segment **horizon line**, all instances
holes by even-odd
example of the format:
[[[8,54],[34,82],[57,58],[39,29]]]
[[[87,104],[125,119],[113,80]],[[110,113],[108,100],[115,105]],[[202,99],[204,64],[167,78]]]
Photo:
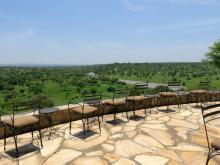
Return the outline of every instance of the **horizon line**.
[[[166,63],[204,63],[201,61],[189,61],[185,62],[175,61],[171,61],[169,62],[118,62],[106,63],[102,63],[86,64],[60,64],[56,63],[52,64],[42,63],[12,63],[4,64],[0,64],[0,66],[83,66],[96,65],[100,65],[117,64],[130,64],[128,63],[133,64],[149,64]]]

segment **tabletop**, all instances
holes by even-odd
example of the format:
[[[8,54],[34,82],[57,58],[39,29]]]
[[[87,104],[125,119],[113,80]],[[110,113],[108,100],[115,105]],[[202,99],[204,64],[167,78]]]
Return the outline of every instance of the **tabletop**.
[[[53,113],[59,110],[59,108],[53,107],[51,108],[45,108],[40,110],[40,113],[45,114]]]

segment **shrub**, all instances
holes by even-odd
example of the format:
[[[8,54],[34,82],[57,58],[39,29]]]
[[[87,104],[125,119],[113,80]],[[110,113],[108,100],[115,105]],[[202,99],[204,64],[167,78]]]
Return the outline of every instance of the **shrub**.
[[[78,86],[82,88],[86,86],[86,83],[82,81],[78,81],[80,82],[77,82],[77,86]]]
[[[111,86],[107,88],[107,92],[114,92],[114,90],[115,88]]]
[[[98,91],[97,90],[93,88],[92,90],[91,88],[91,93],[94,94]]]
[[[39,95],[34,96],[29,99],[28,100],[29,103],[35,105],[33,104],[39,103],[40,103],[40,104],[43,108],[47,107],[51,107],[55,105],[54,104],[52,100],[48,98],[48,96],[43,94],[39,94]]]
[[[157,88],[152,89],[152,93],[156,94],[160,92],[172,91],[166,86],[161,85],[159,86],[155,87]]]
[[[24,89],[20,89],[19,91],[20,93],[24,93],[26,91]]]
[[[115,83],[119,81],[117,80],[119,79],[113,78],[111,79],[111,83]]]
[[[78,86],[76,90],[78,94],[79,92],[80,94],[81,90]]]
[[[131,96],[138,95],[142,94],[141,90],[135,90],[133,87],[131,90],[130,88],[129,95]]]

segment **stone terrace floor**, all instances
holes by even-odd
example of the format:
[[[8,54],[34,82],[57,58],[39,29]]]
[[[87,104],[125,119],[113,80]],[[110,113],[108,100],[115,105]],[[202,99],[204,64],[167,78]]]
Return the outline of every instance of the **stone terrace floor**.
[[[120,112],[117,116],[118,118],[117,124],[112,124],[113,115],[108,115],[104,116],[104,122],[102,122],[102,131],[100,135],[99,133],[96,121],[89,125],[92,131],[87,133],[87,139],[82,139],[82,126],[81,121],[77,121],[73,122],[73,136],[69,135],[69,123],[56,126],[56,128],[61,132],[59,136],[60,137],[52,136],[49,141],[45,136],[43,139],[43,149],[26,154],[17,159],[13,159],[3,151],[3,140],[0,141],[0,164],[29,164],[33,165],[42,164],[49,165],[62,164],[85,165],[83,164],[98,165],[105,165],[109,164],[118,165],[133,165],[138,164],[155,165],[166,164],[170,165],[189,164],[201,165],[205,163],[207,156],[207,144],[204,130],[202,122],[201,109],[195,108],[195,104],[188,104],[182,106],[180,113],[175,105],[169,108],[177,111],[166,113],[166,107],[160,107],[158,113],[154,107],[152,114],[149,114],[145,120],[141,117],[137,117],[127,122],[124,113],[124,118]],[[212,138],[213,139],[220,138],[220,121],[212,122],[208,127]],[[20,146],[31,142],[31,133],[29,133],[18,136]],[[13,138],[7,138],[7,150],[14,147]],[[216,157],[209,162],[209,164],[220,164],[220,158]],[[140,110],[135,114],[143,116],[143,110]],[[38,141],[36,138],[35,143]]]

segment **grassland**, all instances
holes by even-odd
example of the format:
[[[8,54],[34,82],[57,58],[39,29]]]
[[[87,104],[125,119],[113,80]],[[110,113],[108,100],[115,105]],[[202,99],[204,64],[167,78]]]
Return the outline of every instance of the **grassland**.
[[[127,86],[126,84],[119,82],[118,79],[135,80],[146,81],[165,84],[169,81],[174,80],[180,80],[183,86],[187,87],[187,90],[196,89],[200,80],[209,80],[211,83],[210,89],[220,89],[220,69],[217,68],[208,64],[200,63],[122,63],[124,64],[115,63],[115,64],[80,66],[56,67],[0,67],[0,107],[5,110],[9,109],[7,105],[9,105],[15,100],[20,100],[29,98],[33,98],[40,95],[45,101],[46,106],[62,105],[67,103],[70,99],[76,102],[82,101],[82,94],[87,91],[90,91],[103,93],[103,98],[108,98],[112,96],[112,89],[116,86]],[[128,85],[131,90],[133,85]],[[156,91],[148,91],[151,92],[158,92]]]

